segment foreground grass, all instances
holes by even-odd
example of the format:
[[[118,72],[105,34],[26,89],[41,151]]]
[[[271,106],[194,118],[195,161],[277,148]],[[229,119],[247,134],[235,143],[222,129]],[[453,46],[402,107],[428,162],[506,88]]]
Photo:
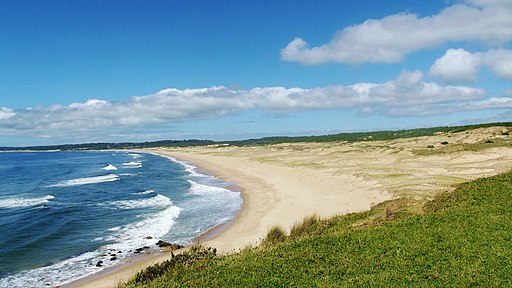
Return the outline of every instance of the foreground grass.
[[[158,269],[141,273],[124,287],[294,287],[338,287],[342,286],[389,287],[454,287],[511,287],[512,281],[512,173],[500,175],[463,184],[454,192],[441,195],[426,205],[424,214],[418,215],[409,214],[402,208],[408,204],[401,199],[384,203],[367,212],[352,214],[319,221],[307,221],[307,230],[297,227],[295,231],[308,230],[302,236],[295,234],[276,244],[245,250],[237,254],[228,256],[216,256],[213,250],[195,248],[185,256],[176,256]]]

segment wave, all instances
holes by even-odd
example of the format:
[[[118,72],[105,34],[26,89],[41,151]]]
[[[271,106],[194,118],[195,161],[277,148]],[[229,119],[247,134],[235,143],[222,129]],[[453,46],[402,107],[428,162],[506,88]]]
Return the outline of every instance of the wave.
[[[170,198],[159,194],[155,196],[150,198],[137,200],[122,200],[110,202],[105,205],[111,206],[111,205],[121,209],[134,209],[154,207],[167,207],[173,204]],[[152,192],[152,190],[147,190]],[[146,192],[148,191],[143,191]]]
[[[107,267],[112,266],[122,261],[127,257],[133,255],[133,250],[140,247],[149,246],[155,251],[159,250],[155,243],[169,232],[179,216],[182,209],[176,206],[171,206],[162,211],[137,222],[119,227],[115,227],[109,230],[115,233],[105,239],[96,239],[108,241],[113,244],[104,245],[94,251],[87,252],[82,254],[51,265],[30,270],[23,271],[0,279],[0,287],[37,287],[45,285],[49,287],[56,287],[70,282],[77,279],[91,275],[100,271]],[[96,267],[95,264],[99,261],[103,261],[103,267]],[[115,253],[117,260],[111,261],[111,252]],[[151,235],[154,239],[146,239],[147,235]],[[70,269],[70,267],[81,267],[78,269]]]
[[[20,208],[25,207],[36,206],[44,204],[50,202],[48,201],[55,198],[55,197],[51,195],[46,195],[41,197],[27,198],[12,198],[0,199],[0,208]]]
[[[130,154],[126,154],[134,158],[135,159],[139,158],[142,156],[140,154],[132,153],[128,153]]]
[[[142,162],[140,161],[133,161],[135,162],[131,162],[123,163],[122,166],[126,168],[141,168],[142,166]]]
[[[198,168],[192,165],[188,162],[182,161],[169,156],[155,153],[151,153],[154,155],[155,155],[166,158],[184,167],[187,172],[193,177],[199,177],[204,178],[202,177],[207,177],[209,178],[210,176],[198,172],[197,170]]]
[[[115,165],[110,164],[107,166],[102,168],[102,170],[110,171],[117,170],[117,167],[113,166]]]
[[[49,187],[65,187],[81,185],[100,183],[107,182],[111,182],[115,181],[120,180],[119,176],[115,174],[109,174],[107,175],[106,175],[91,177],[80,178],[62,181],[56,184],[48,186]]]
[[[115,232],[112,235],[107,237],[106,240],[116,242],[113,246],[120,250],[132,249],[135,247],[139,247],[142,245],[153,245],[170,231],[171,227],[174,225],[182,210],[180,207],[172,205],[162,211],[137,222],[120,227],[115,227],[109,231]],[[146,236],[152,236],[154,239],[146,239]]]
[[[194,181],[188,180],[186,180],[190,183],[189,193],[195,195],[207,195],[222,194],[226,193],[227,194],[239,195],[241,193],[231,191],[231,190],[225,188],[200,184]]]
[[[140,195],[145,195],[150,194],[156,192],[153,190],[145,190],[147,191],[138,192],[133,194]]]

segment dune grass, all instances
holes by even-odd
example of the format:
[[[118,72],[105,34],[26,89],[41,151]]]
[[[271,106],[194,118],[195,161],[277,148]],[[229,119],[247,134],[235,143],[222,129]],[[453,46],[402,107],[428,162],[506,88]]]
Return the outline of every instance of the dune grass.
[[[290,233],[290,237],[293,238],[299,238],[304,236],[308,236],[312,235],[313,232],[318,231],[316,225],[320,220],[320,218],[316,215],[312,215],[306,217],[301,221],[294,224],[291,228]]]
[[[282,242],[286,240],[286,233],[282,227],[276,225],[276,226],[271,227],[267,233],[266,237],[263,239],[262,244],[265,246],[270,246]]]
[[[512,287],[512,208],[512,172],[459,185],[454,192],[442,194],[426,204],[422,214],[412,214],[406,211],[407,203],[402,199],[382,203],[369,211],[330,218],[323,220],[315,219],[308,229],[298,228],[282,242],[244,250],[240,253],[227,256],[216,256],[212,249],[194,248],[181,260],[176,256],[169,260],[173,264],[160,264],[167,268],[148,277],[136,277],[124,287]],[[301,229],[309,233],[297,233]],[[299,223],[294,226],[305,226]]]

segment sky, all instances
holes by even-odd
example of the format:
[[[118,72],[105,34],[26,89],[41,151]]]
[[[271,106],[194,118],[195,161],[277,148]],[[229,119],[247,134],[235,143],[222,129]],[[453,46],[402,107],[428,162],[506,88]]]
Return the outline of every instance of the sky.
[[[74,143],[144,141],[194,139],[231,140],[280,135],[315,135],[345,132],[399,129],[505,121],[512,121],[512,0],[434,0],[286,1],[282,0],[198,1],[89,0],[85,1],[49,0],[1,0],[0,5],[0,146],[23,146]]]

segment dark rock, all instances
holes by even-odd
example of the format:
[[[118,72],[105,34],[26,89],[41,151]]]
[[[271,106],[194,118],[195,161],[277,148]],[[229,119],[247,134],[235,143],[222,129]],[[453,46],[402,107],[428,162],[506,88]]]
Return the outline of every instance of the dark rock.
[[[153,239],[153,237],[149,235],[144,238],[147,239],[150,240],[148,239]]]
[[[143,246],[143,249],[149,249],[151,247],[147,246]]]
[[[168,248],[172,250],[176,250],[185,247],[179,244],[174,243],[170,243],[160,240],[155,244],[161,248]]]
[[[140,252],[144,249],[142,248],[136,248],[135,250],[136,252]]]
[[[112,257],[111,256],[110,261],[114,261],[117,260],[117,257]]]
[[[103,265],[102,266],[103,262],[104,261],[98,261],[96,265],[96,267],[102,267]]]

